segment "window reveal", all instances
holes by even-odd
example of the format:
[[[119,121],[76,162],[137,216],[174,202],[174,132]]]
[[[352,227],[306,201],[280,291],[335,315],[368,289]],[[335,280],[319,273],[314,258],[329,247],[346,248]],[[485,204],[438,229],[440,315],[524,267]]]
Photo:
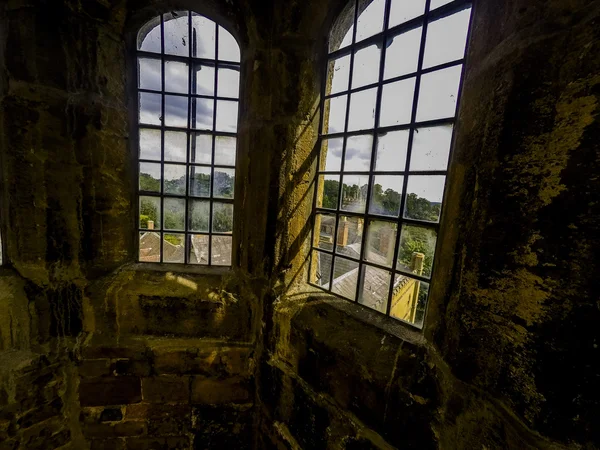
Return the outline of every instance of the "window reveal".
[[[231,266],[237,129],[240,74],[240,52],[238,44],[230,33],[213,21],[193,12],[173,12],[156,18],[144,26],[138,34],[137,66],[138,70],[139,178],[139,261]]]
[[[357,0],[348,7],[331,34],[327,71],[323,91],[319,168],[315,193],[315,221],[309,283],[337,295],[418,327],[422,326],[426,308],[462,74],[471,10],[470,2],[439,0],[375,0],[361,10],[365,2]]]

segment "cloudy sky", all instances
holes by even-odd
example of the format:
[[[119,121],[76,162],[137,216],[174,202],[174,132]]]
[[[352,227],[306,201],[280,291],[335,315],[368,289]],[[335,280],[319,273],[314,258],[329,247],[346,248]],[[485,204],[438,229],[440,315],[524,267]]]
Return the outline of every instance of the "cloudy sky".
[[[464,53],[470,10],[465,10],[428,24],[423,67],[427,68],[462,58]],[[417,110],[417,121],[422,121],[453,117],[455,112],[461,65],[422,75]],[[451,125],[428,128],[417,128],[414,137],[410,170],[446,170],[452,130]],[[387,40],[384,80],[414,72],[417,68],[422,26]],[[402,125],[410,122],[415,88],[415,77],[383,85],[380,126]],[[398,131],[380,135],[377,144],[376,170],[399,171],[405,168],[408,139],[408,131]],[[374,127],[375,108],[377,89],[373,88],[351,95],[348,117],[348,131],[368,130]],[[376,45],[371,45],[356,52],[351,89],[378,82],[381,51]],[[371,157],[372,134],[347,139],[345,170],[368,170]],[[358,19],[357,42],[382,31],[385,0],[374,0]],[[408,190],[433,202],[440,202],[443,194],[444,176],[410,176],[408,183]],[[417,0],[412,2],[393,1],[390,16],[390,28],[424,13],[425,0]],[[346,112],[347,94],[328,100],[330,113],[328,134],[343,132]],[[348,91],[350,69],[350,55],[334,60],[330,67],[334,70],[331,94]],[[342,156],[342,139],[330,139],[327,143],[328,150],[325,171],[339,170]],[[378,176],[375,182],[381,184],[384,190],[390,188],[400,192],[402,188],[402,177],[386,177]],[[351,44],[353,29],[350,29],[342,41],[341,48]],[[450,0],[432,0],[431,5],[432,10],[449,2]]]
[[[195,75],[195,82],[192,86],[192,93],[211,96],[215,96],[215,75],[218,80],[218,97],[239,98],[239,65],[220,65],[217,70],[214,64],[195,64],[193,68]],[[216,100],[216,120],[213,124],[213,116],[215,101],[211,99],[193,99],[191,107],[193,120],[191,124],[192,128],[199,130],[233,132],[237,131],[238,101]],[[166,55],[189,56],[189,46],[188,17],[183,12],[180,16],[165,15],[164,25],[165,39],[164,46]],[[196,36],[196,57],[210,59],[215,59],[216,24],[200,15],[192,14],[192,26]],[[167,93],[189,94],[189,67],[187,62],[167,60],[164,67],[165,78],[164,82]],[[166,94],[164,107],[165,111],[164,123],[168,126],[185,128],[188,124],[188,97]],[[160,91],[162,87],[161,64],[160,58],[139,58],[139,88]],[[161,95],[149,93],[140,93],[140,123],[161,125]],[[231,34],[219,25],[219,43],[218,54],[219,60],[240,62],[240,52],[237,43]],[[159,23],[145,35],[140,35],[140,49],[148,52],[161,53],[161,36]],[[185,134],[173,134],[168,142],[165,135],[165,158],[177,154],[179,158],[183,157],[185,149],[182,145]],[[157,145],[150,142],[157,135],[144,131],[141,140],[146,147],[156,152]],[[227,158],[231,159],[231,142],[225,150],[229,152]]]

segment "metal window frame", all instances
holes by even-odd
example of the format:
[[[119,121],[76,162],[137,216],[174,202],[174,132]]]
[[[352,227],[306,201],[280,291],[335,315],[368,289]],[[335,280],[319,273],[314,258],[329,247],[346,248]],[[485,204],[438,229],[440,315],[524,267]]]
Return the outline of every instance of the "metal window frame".
[[[159,20],[161,39],[161,53],[150,52],[138,49],[139,45],[136,37],[135,58],[135,107],[136,159],[136,209],[136,238],[137,260],[144,263],[155,264],[167,263],[199,266],[232,267],[213,264],[212,241],[214,236],[222,236],[231,238],[232,262],[233,260],[233,231],[225,233],[213,231],[213,207],[214,203],[231,205],[233,209],[235,191],[232,198],[224,198],[214,195],[215,170],[223,169],[236,171],[235,165],[215,164],[216,139],[220,137],[229,137],[236,138],[236,149],[238,132],[218,131],[216,121],[218,103],[222,101],[236,102],[239,112],[240,94],[236,97],[218,96],[219,69],[232,69],[241,73],[241,62],[219,60],[219,33],[222,26],[215,20],[189,10],[185,12],[188,19],[188,56],[165,54],[165,21],[171,18],[171,13],[162,14],[153,20]],[[196,57],[197,49],[196,31],[191,20],[194,15],[204,17],[212,22],[215,28],[214,59]],[[166,91],[165,67],[168,62],[180,62],[188,64],[188,82],[187,93]],[[166,125],[165,108],[165,100],[166,96],[187,98],[187,125],[182,127]],[[140,63],[144,59],[152,59],[161,62],[161,91],[139,87]],[[156,197],[160,203],[160,226],[150,230],[140,226],[139,217],[140,197]],[[186,162],[165,161],[165,132],[186,132]],[[140,123],[140,94],[156,94],[161,96],[161,108],[160,125]],[[185,200],[184,221],[183,230],[167,229],[165,225],[164,208],[165,198]],[[140,153],[139,134],[141,130],[156,130],[160,132],[160,160],[142,159]],[[150,231],[156,232],[160,238],[160,257],[158,262],[140,261],[139,242],[141,234]],[[160,192],[141,191],[139,180],[141,163],[160,164]],[[209,202],[208,231],[202,232],[192,231],[189,211],[192,200],[202,200]],[[181,166],[185,168],[185,194],[177,194],[165,193],[165,165]],[[198,196],[190,194],[190,186],[193,170],[197,167],[210,168],[210,191],[208,196]],[[214,90],[213,95],[196,94],[196,68],[199,64],[214,67]],[[164,236],[170,234],[181,235],[184,240],[184,261],[164,261]],[[206,135],[211,137],[211,164],[191,162],[195,144],[193,136]],[[213,113],[211,129],[196,128],[196,99],[213,100]],[[189,262],[192,236],[208,236],[207,264]]]
[[[361,304],[369,310],[395,319],[416,328],[423,328],[428,302],[427,298],[423,323],[419,324],[404,321],[391,315],[395,279],[399,274],[429,285],[427,296],[431,290],[436,259],[440,242],[437,238],[446,198],[448,168],[453,154],[456,128],[456,123],[464,81],[466,55],[470,40],[473,14],[473,0],[456,0],[430,11],[431,0],[426,0],[424,14],[388,29],[392,0],[386,0],[385,4],[382,31],[359,42],[356,39],[360,0],[354,0],[353,36],[351,43],[345,47],[328,53],[327,62],[322,72],[321,107],[322,115],[319,127],[318,151],[312,215],[311,252],[309,260],[309,284],[345,300],[359,304],[365,273],[367,267],[384,270],[390,275],[390,279],[385,312],[381,312]],[[428,25],[432,22],[452,15],[471,7],[464,54],[462,58],[427,68],[423,68]],[[461,65],[456,109],[453,117],[423,121],[417,121],[418,100],[422,75]],[[422,171],[409,170],[415,129],[442,125],[453,125],[446,170]],[[410,175],[442,175],[446,177],[438,222],[429,222],[404,217],[406,204],[408,181]],[[403,225],[413,225],[433,230],[437,233],[430,278],[400,269],[397,262]],[[416,71],[388,79],[384,79],[387,45],[388,39],[421,27],[421,33]],[[380,127],[382,93],[384,85],[411,78],[415,79],[410,121],[406,124]],[[382,175],[403,175],[399,217],[384,216],[370,213],[371,191],[375,176]],[[403,171],[375,171],[378,134],[399,130],[409,131],[405,167]],[[393,224],[396,228],[392,266],[388,267],[366,260],[366,248],[371,220],[380,220]],[[374,125],[368,129],[348,131],[351,98],[353,94],[373,88],[377,89],[376,95]],[[352,89],[355,53],[374,44],[381,48],[378,81]],[[339,220],[341,216],[359,217],[363,219],[360,254],[358,259],[339,253],[337,247]],[[344,171],[347,138],[360,135],[369,135],[373,138],[369,171]],[[364,213],[341,210],[343,180],[346,175],[362,175],[368,178],[367,191]],[[353,301],[333,291],[334,269],[338,257],[358,264],[356,289]],[[325,116],[325,101],[347,95],[343,132],[324,134],[324,123],[330,118]],[[350,55],[348,89],[332,94],[328,92],[329,67],[336,59]],[[335,138],[343,138],[340,171],[321,170],[322,141]],[[339,176],[337,207],[332,209],[317,206],[320,176]],[[320,248],[314,239],[321,230],[315,230],[317,214],[335,216],[333,235],[333,246],[331,251]],[[328,286],[321,286],[311,281],[314,259],[318,252],[330,256],[331,264]]]

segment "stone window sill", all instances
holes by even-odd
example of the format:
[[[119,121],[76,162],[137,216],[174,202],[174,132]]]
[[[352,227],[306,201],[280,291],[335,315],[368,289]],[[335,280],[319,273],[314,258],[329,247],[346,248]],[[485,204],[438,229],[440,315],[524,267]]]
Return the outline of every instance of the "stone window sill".
[[[376,329],[381,332],[389,334],[409,343],[416,345],[422,346],[427,343],[422,330],[403,322],[373,311],[358,304],[338,297],[323,291],[307,283],[301,283],[303,284],[287,295],[287,302],[295,302],[299,301],[304,303],[304,308],[309,308],[313,304],[326,304],[343,312],[352,318]]]
[[[230,267],[223,267],[179,264],[175,263],[133,263],[131,269],[137,271],[160,272],[166,272],[183,273],[197,275],[224,276],[232,273],[233,269]]]

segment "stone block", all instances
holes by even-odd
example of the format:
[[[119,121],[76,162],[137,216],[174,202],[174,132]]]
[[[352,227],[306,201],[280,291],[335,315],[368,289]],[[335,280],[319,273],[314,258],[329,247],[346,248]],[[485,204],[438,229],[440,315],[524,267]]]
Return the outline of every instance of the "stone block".
[[[253,448],[253,435],[252,431],[253,417],[254,410],[252,405],[229,405],[225,406],[209,406],[195,407],[193,412],[194,418],[194,449],[204,449],[208,448],[221,449],[248,449]]]
[[[177,450],[188,449],[190,446],[190,442],[188,436],[175,436],[171,437],[152,437],[130,438],[125,439],[127,450]]]
[[[103,376],[110,375],[110,359],[87,359],[82,362],[78,369],[80,376],[85,377],[98,377]]]
[[[183,350],[165,349],[157,349],[154,353],[154,368],[157,373],[196,374],[217,377],[224,377],[234,375],[242,375],[247,374],[250,349],[243,347],[236,347],[232,348],[218,348],[207,350],[187,349]]]
[[[118,375],[134,375],[144,377],[150,376],[152,368],[149,359],[146,357],[139,358],[137,357],[135,358],[119,359],[115,360],[113,364],[114,372]]]
[[[105,408],[100,415],[99,420],[102,422],[108,422],[119,421],[123,419],[123,414],[121,409],[119,408]]]
[[[249,391],[249,385],[248,380],[241,377],[232,377],[227,379],[221,380],[210,379],[202,377],[194,377],[192,384],[192,404],[217,405],[231,403],[246,403],[250,401],[251,395]]]
[[[140,420],[124,420],[126,421],[111,423],[106,423],[86,424],[83,430],[84,434],[87,438],[103,438],[118,437],[139,436],[147,434],[147,422]]]
[[[60,415],[63,404],[62,399],[58,398],[47,404],[42,405],[39,407],[28,411],[17,420],[17,425],[21,428],[28,428],[52,417]]]
[[[144,401],[154,403],[176,403],[189,402],[189,391],[190,377],[184,376],[183,377],[177,376],[163,375],[161,376],[151,377],[142,379],[142,392]]]
[[[125,450],[125,440],[120,438],[115,438],[113,439],[95,439],[91,440],[91,450]]]
[[[140,378],[131,376],[123,376],[119,377],[106,377],[83,379],[80,384],[79,389],[80,406],[101,406],[118,405],[136,403],[141,401],[141,385]]]
[[[148,421],[148,434],[152,436],[165,436],[170,435],[179,436],[188,433],[191,428],[192,420],[192,410],[190,404],[160,404],[141,403],[133,405],[127,405],[125,418],[130,419],[142,419]]]

